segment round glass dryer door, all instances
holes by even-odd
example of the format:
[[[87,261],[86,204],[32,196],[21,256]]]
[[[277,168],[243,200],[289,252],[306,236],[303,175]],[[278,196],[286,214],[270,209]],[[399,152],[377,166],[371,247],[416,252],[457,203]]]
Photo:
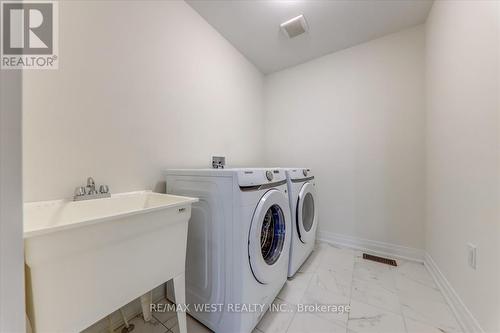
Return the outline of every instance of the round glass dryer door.
[[[265,284],[282,278],[285,267],[288,263],[287,253],[289,244],[289,222],[287,221],[288,215],[285,213],[287,208],[287,197],[281,192],[277,190],[270,190],[264,194],[256,208],[252,221],[249,237],[249,258],[252,271],[256,279],[261,283]]]
[[[306,182],[302,187],[299,193],[297,204],[296,213],[296,218],[297,228],[300,240],[304,243],[307,243],[314,240],[314,237],[316,229],[317,220],[316,216],[317,216],[315,204],[315,199],[316,195],[314,186],[311,182]]]

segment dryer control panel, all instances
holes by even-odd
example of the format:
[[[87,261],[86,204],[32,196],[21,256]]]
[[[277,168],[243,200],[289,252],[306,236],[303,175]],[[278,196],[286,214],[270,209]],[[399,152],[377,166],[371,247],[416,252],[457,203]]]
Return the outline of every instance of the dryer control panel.
[[[258,186],[261,185],[273,183],[278,183],[286,180],[285,170],[278,168],[246,168],[244,169],[238,169],[237,171],[238,183],[240,187]]]
[[[314,175],[310,168],[291,168],[287,169],[286,170],[291,180],[309,179],[313,179]]]

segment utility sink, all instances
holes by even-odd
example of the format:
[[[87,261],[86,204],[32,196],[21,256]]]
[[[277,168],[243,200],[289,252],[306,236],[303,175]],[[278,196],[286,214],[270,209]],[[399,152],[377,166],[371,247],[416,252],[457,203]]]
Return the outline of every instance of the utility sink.
[[[198,199],[143,191],[113,195],[109,198],[74,202],[66,200],[26,203],[24,209],[25,258],[27,269],[27,285],[28,315],[35,332],[79,332],[128,303],[173,278],[174,288],[182,291],[179,303],[184,299],[184,273],[188,223],[191,213],[191,204]],[[185,318],[180,318],[180,323],[185,322]]]

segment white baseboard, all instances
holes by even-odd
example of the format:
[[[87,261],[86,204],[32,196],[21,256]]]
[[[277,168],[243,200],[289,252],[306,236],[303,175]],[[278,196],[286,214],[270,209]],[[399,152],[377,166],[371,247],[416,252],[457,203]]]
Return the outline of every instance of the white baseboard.
[[[446,278],[430,255],[427,252],[425,255],[424,264],[438,286],[455,315],[463,331],[469,333],[484,333],[484,331],[472,314],[468,309],[457,293]]]
[[[414,261],[424,263],[424,251],[420,249],[414,248],[383,242],[353,237],[325,231],[318,231],[317,238],[319,240],[339,246],[359,250],[368,253],[381,256]]]

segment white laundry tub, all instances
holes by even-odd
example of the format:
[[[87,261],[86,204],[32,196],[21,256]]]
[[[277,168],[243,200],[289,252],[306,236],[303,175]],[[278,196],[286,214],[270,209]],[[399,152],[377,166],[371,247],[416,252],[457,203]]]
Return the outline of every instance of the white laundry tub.
[[[161,284],[175,277],[181,277],[182,290],[183,286],[188,221],[191,214],[191,204],[198,199],[144,191],[114,195],[110,198],[75,202],[63,200],[29,203],[24,205],[24,232],[28,287],[28,312],[35,332],[78,332]]]

